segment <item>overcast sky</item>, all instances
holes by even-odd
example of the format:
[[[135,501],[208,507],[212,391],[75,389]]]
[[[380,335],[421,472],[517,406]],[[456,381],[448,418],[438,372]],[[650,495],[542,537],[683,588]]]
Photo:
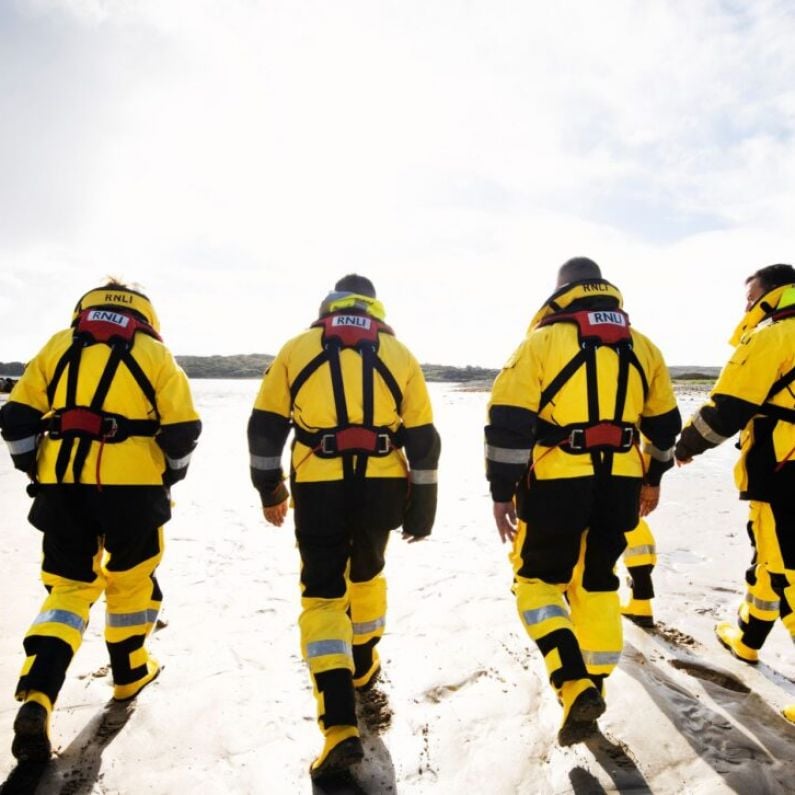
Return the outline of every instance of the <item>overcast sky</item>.
[[[623,291],[630,319],[660,345],[669,364],[721,364],[729,354],[727,340],[743,309],[744,277],[764,264],[795,261],[795,8],[789,0],[604,0],[600,3],[496,0],[1,0],[0,16],[0,361],[29,359],[53,332],[67,325],[76,299],[111,273],[141,284],[157,306],[166,340],[176,354],[272,353],[313,319],[319,302],[339,276],[355,270],[373,278],[396,332],[423,362],[500,366],[519,342],[534,311],[553,289],[556,268],[571,255],[591,256]]]

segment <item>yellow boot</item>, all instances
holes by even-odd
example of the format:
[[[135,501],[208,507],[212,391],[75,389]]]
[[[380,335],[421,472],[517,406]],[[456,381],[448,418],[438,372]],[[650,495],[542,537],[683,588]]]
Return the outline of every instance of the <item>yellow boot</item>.
[[[758,651],[747,646],[742,640],[742,632],[736,625],[731,622],[725,621],[716,625],[715,630],[716,635],[721,644],[726,648],[738,659],[744,662],[752,665],[758,663]]]
[[[639,626],[646,628],[654,628],[654,622],[652,608],[652,601],[649,599],[641,599],[631,598],[628,604],[621,607],[621,614]]]
[[[563,718],[561,727],[558,734],[558,743],[562,746],[567,746],[581,742],[591,736],[598,731],[596,719],[604,713],[606,705],[597,688],[590,679],[578,679],[564,682],[559,691],[559,695],[563,706]]]
[[[313,780],[326,776],[341,773],[361,760],[364,754],[357,726],[333,726],[324,730],[325,739],[324,746],[319,757],[313,761],[310,767],[310,775]]]
[[[145,676],[135,682],[127,684],[115,685],[114,689],[113,700],[121,702],[130,700],[138,695],[145,686],[157,678],[161,669],[159,663],[150,655],[146,662],[147,668],[147,672]]]
[[[782,710],[782,714],[786,719],[792,723],[795,723],[795,703],[786,707]]]
[[[49,760],[51,752],[51,744],[49,736],[49,728],[52,705],[48,696],[38,691],[29,691],[25,696],[25,700],[18,712],[14,722],[14,738],[12,742],[12,754],[20,762],[45,762]]]
[[[372,661],[368,669],[362,676],[353,678],[353,684],[355,689],[361,692],[366,692],[377,682],[381,670],[380,659],[377,648],[372,650]]]

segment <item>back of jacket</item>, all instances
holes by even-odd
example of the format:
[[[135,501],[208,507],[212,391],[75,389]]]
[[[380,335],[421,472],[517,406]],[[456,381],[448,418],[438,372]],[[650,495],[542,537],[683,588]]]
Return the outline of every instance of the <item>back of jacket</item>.
[[[291,421],[300,429],[310,432],[337,427],[339,423],[330,366],[325,363],[312,373],[293,397],[291,389],[305,368],[322,350],[322,328],[311,328],[285,344],[266,372],[254,405],[253,424],[260,429],[258,435],[282,440],[277,449],[280,454]],[[377,354],[393,378],[400,392],[399,404],[381,373],[375,371],[373,383],[373,425],[386,428],[404,437],[412,469],[435,470],[438,448],[430,400],[424,378],[418,363],[408,349],[391,334],[379,333]],[[330,481],[343,479],[342,458],[323,458],[313,455],[311,447],[296,440],[293,446],[291,464],[296,482]],[[356,349],[345,348],[340,351],[341,372],[349,422],[354,425],[364,424],[364,401],[362,357]],[[369,478],[406,478],[409,469],[401,449],[393,449],[388,455],[368,458],[365,475]],[[423,449],[414,455],[414,447]],[[271,445],[267,452],[276,453]]]
[[[569,452],[560,443],[569,426],[586,426],[604,422],[634,428],[646,437],[645,453],[653,460],[645,479],[655,485],[672,462],[672,447],[681,422],[668,370],[660,351],[647,337],[630,327],[632,364],[626,370],[623,405],[618,407],[620,361],[616,348],[603,344],[595,348],[593,372],[585,362],[561,381],[561,375],[582,349],[577,325],[571,322],[555,322],[540,326],[536,318],[526,337],[495,380],[489,405],[489,424],[486,429],[487,468],[494,500],[505,501],[511,498],[516,482],[529,464],[538,480],[583,477],[594,475],[593,456],[586,452]],[[606,289],[594,295],[576,284],[555,296],[554,309],[544,315],[548,319],[572,306],[579,310],[605,306],[605,300],[620,308],[620,293],[605,281]],[[646,464],[637,444],[627,444],[624,449],[610,450],[609,473],[616,476],[643,478]]]
[[[113,378],[102,406],[104,412],[121,415],[129,420],[154,420],[160,423],[156,436],[132,436],[118,443],[92,440],[80,477],[80,483],[110,485],[154,485],[173,482],[184,476],[189,458],[200,432],[201,424],[192,399],[188,379],[163,343],[143,333],[136,333],[130,354],[153,387],[156,406],[152,404],[130,371],[122,361]],[[66,405],[70,363],[61,374],[51,400],[48,395],[59,362],[72,344],[73,329],[66,329],[54,335],[30,363],[14,388],[3,411],[3,433],[18,467],[28,469],[16,453],[30,453],[42,423]],[[89,407],[110,356],[111,346],[96,342],[82,349],[79,363],[75,405]],[[45,435],[39,438],[35,464],[35,476],[41,484],[56,484],[56,463],[63,441]],[[73,464],[78,445],[74,444],[62,483],[75,483]]]

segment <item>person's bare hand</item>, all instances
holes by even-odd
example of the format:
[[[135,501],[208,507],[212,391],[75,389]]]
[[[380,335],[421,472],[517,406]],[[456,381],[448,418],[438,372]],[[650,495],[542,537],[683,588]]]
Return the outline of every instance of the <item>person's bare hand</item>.
[[[642,484],[640,494],[640,516],[644,517],[651,513],[657,506],[659,502],[660,492],[660,487]]]
[[[423,541],[429,536],[417,536],[409,533],[403,532],[401,535],[402,537],[407,543],[412,544]]]
[[[495,521],[502,543],[509,541],[513,542],[517,532],[517,519],[515,506],[513,501],[503,502],[497,502],[495,501],[493,505],[493,514]]]
[[[263,507],[263,514],[266,521],[270,524],[278,527],[282,526],[286,517],[288,509],[288,504],[289,500],[287,499],[276,505],[272,506]]]

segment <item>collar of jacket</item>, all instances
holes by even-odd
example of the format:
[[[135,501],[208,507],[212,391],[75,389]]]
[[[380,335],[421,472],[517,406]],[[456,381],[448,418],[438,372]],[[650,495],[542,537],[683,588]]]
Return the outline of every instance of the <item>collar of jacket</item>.
[[[730,338],[729,343],[734,347],[746,341],[754,329],[769,319],[775,311],[795,306],[795,283],[777,287],[760,297],[745,314]]]
[[[351,292],[337,291],[332,291],[325,297],[320,306],[319,317],[343,310],[352,310],[366,313],[378,320],[384,321],[386,313],[383,304],[377,299]]]
[[[601,302],[607,299],[618,308],[623,307],[623,298],[618,288],[605,280],[599,279],[593,279],[567,283],[551,295],[534,316],[527,331],[529,332],[536,328],[539,322],[552,314],[570,309],[573,310],[580,307],[571,306],[577,302],[589,302],[592,298]]]

